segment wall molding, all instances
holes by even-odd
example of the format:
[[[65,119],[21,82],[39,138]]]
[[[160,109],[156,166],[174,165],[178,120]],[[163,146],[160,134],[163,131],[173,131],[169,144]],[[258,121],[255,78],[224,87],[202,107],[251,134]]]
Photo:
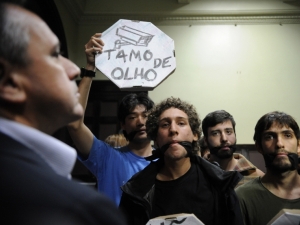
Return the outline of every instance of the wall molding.
[[[190,10],[171,12],[147,12],[149,11],[133,12],[108,12],[90,13],[84,11],[85,0],[61,0],[68,10],[70,14],[77,24],[81,25],[94,24],[112,24],[121,19],[125,19],[147,21],[157,24],[164,25],[181,25],[214,24],[289,24],[293,23],[300,24],[300,9],[269,9],[252,11],[254,10]]]
[[[104,16],[98,16],[82,16],[78,23],[82,25],[89,24],[112,24],[120,19],[124,19],[146,21],[151,22],[155,24],[166,25],[185,25],[218,24],[300,24],[300,15],[291,15],[269,16],[158,16],[156,17],[144,15],[126,15]]]

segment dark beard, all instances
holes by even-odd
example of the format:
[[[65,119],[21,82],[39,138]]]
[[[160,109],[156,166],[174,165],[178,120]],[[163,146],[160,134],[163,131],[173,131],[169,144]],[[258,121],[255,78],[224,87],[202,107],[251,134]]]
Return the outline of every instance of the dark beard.
[[[132,139],[131,141],[132,143],[141,144],[146,142],[150,142],[152,140],[150,139],[145,137],[145,138]]]
[[[231,150],[225,151],[220,151],[220,149],[224,147],[224,146],[213,147],[208,144],[208,148],[210,149],[210,154],[211,154],[219,158],[220,159],[225,159],[230,158],[234,155],[233,154],[236,150],[236,143],[234,144],[229,146],[225,146],[231,148],[229,149]]]
[[[276,154],[263,154],[263,155],[265,162],[266,167],[275,173],[283,173],[288,171],[292,171],[296,169],[297,169],[298,165],[298,155],[295,153],[288,153],[288,158],[291,164],[289,165],[277,166],[279,165],[274,165],[273,162],[276,156]]]
[[[128,133],[124,130],[123,129],[123,133],[125,137],[128,141],[133,142],[139,144],[144,143],[148,141],[150,141],[150,139],[149,138],[135,139],[134,140],[135,135],[140,131],[133,131],[129,133]]]

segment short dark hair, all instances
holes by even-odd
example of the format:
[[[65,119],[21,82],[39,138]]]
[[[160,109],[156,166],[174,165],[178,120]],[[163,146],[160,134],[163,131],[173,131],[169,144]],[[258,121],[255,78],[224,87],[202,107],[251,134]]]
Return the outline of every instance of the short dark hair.
[[[283,112],[275,111],[266,114],[261,117],[258,121],[255,127],[255,132],[253,138],[254,142],[261,146],[262,135],[264,131],[268,129],[275,123],[276,123],[280,126],[286,126],[292,129],[298,141],[300,138],[299,126],[293,117]]]
[[[203,120],[202,123],[202,129],[205,137],[209,136],[208,135],[208,128],[211,127],[215,126],[218,124],[228,120],[231,121],[233,128],[235,134],[235,126],[236,124],[234,119],[233,116],[224,110],[218,110],[208,114]]]
[[[201,128],[201,121],[198,115],[194,106],[178,98],[171,97],[164,100],[157,105],[151,110],[146,123],[146,127],[148,136],[153,140],[155,140],[157,136],[159,121],[159,116],[166,110],[173,107],[178,109],[181,110],[187,114],[188,118],[189,124],[194,135],[197,135],[199,139],[200,138],[202,133]],[[197,154],[199,150],[199,141],[195,141],[191,144],[193,144],[193,154]]]
[[[27,25],[20,23],[20,18],[16,17],[12,13],[14,9],[12,9],[18,5],[9,4],[5,3],[1,3],[0,6],[0,58],[4,59],[12,65],[19,67],[23,67],[27,66],[30,62],[27,51],[30,39],[29,36],[29,30]]]
[[[146,93],[142,92],[137,94],[136,93],[132,93],[125,96],[121,101],[118,108],[118,120],[123,123],[125,123],[125,119],[134,109],[137,105],[144,105],[147,111],[148,111],[153,108],[154,104],[154,103]]]

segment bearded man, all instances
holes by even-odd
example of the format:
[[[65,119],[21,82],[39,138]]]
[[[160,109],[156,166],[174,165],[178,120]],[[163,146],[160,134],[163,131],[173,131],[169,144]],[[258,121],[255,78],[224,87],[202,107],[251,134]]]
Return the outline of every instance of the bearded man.
[[[209,161],[220,166],[223,170],[228,171],[237,171],[241,173],[244,178],[239,182],[238,186],[247,182],[257,177],[265,175],[264,173],[255,166],[241,154],[235,153],[236,147],[236,139],[235,126],[236,124],[233,116],[224,110],[218,110],[208,114],[203,120],[202,125],[203,132],[205,141],[210,151]]]
[[[256,225],[266,225],[281,209],[300,209],[300,176],[297,171],[298,165],[298,155],[300,134],[298,125],[292,117],[286,113],[275,111],[266,114],[260,118],[256,125],[255,130],[254,139],[257,150],[263,155],[267,170],[265,175],[261,178],[257,178],[236,189],[239,199],[245,225],[255,224]]]

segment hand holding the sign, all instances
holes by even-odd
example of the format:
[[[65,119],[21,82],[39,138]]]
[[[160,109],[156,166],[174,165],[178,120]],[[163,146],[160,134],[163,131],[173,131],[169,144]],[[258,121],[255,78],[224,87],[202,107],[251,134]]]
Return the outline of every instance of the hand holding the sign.
[[[104,43],[100,38],[102,34],[101,33],[97,33],[93,35],[85,46],[85,51],[87,62],[86,69],[89,70],[94,70],[95,68],[95,55],[102,52],[104,44]]]

